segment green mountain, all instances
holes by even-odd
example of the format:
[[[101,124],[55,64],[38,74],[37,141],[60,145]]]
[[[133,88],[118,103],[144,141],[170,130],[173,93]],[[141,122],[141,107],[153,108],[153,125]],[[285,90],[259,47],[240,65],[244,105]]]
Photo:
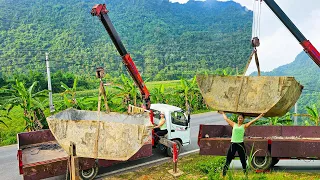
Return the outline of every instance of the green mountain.
[[[320,70],[318,66],[311,59],[305,52],[301,52],[295,59],[293,62],[279,67],[269,72],[264,72],[260,73],[263,75],[270,76],[292,76],[296,78],[304,87],[303,92],[298,102],[300,109],[304,110],[305,106],[314,104],[315,103],[320,103]],[[256,71],[251,75],[257,75]]]
[[[91,75],[95,73],[95,68],[102,65],[110,75],[117,76],[126,71],[118,54],[102,24],[97,18],[90,15],[91,8],[97,3],[106,3],[109,11],[109,15],[123,42],[144,77],[153,80],[177,79],[181,77],[191,77],[198,72],[211,71],[221,68],[227,68],[231,71],[235,71],[236,67],[243,69],[250,52],[250,45],[252,18],[252,13],[236,2],[220,2],[216,0],[198,1],[191,0],[185,4],[172,3],[167,0],[114,0],[110,1],[84,0],[17,0],[0,0],[0,73],[4,76],[11,76],[18,73],[24,73],[31,70],[45,73],[45,53],[48,52],[52,71],[62,70],[82,75]]]

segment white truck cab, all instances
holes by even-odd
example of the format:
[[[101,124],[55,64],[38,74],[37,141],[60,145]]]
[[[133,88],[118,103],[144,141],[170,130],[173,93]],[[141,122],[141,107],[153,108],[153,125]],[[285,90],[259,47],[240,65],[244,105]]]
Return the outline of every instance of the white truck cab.
[[[185,146],[190,144],[191,143],[190,136],[190,119],[182,109],[178,107],[170,105],[164,104],[151,104],[151,108],[149,108],[153,111],[154,115],[154,123],[158,125],[160,120],[160,114],[162,111],[165,115],[166,122],[168,133],[165,137],[170,140],[180,143],[179,145],[178,143],[179,149],[180,152],[181,146]]]

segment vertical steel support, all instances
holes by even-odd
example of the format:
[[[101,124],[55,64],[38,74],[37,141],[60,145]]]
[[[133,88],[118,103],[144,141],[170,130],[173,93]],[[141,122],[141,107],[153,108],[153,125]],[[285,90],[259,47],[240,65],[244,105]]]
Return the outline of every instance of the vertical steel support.
[[[178,156],[177,145],[174,141],[173,146],[173,172],[176,173],[177,173],[177,166]]]
[[[296,116],[298,113],[298,102],[296,102],[294,111],[296,115],[294,117],[294,125],[298,125],[298,123],[297,116]]]
[[[55,110],[53,103],[52,92],[51,80],[50,69],[50,65],[48,55],[48,53],[46,53],[46,62],[47,74],[48,82],[49,98],[49,105],[50,111],[52,114]]]

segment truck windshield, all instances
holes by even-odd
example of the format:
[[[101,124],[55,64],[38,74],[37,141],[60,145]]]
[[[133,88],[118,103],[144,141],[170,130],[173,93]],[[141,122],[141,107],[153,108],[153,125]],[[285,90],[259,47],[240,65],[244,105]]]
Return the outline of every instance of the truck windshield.
[[[171,120],[173,124],[184,126],[188,126],[188,122],[186,117],[183,111],[175,111],[171,113]]]

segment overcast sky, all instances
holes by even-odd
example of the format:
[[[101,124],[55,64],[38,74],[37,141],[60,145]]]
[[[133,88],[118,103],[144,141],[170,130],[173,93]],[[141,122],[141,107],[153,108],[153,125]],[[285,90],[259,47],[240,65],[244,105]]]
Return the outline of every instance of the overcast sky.
[[[270,10],[265,3],[262,3],[261,23],[260,32],[260,40],[261,44],[258,50],[261,71],[270,71],[279,66],[292,62],[297,55],[303,50],[301,46],[294,37],[284,26]],[[312,44],[320,51],[320,25],[319,21],[320,17],[320,0],[301,0],[297,1],[289,0],[275,0],[275,1],[289,17]],[[253,0],[232,0],[252,10],[253,8]],[[254,63],[251,63],[247,74],[256,70]],[[173,2],[185,3],[189,0],[169,0]],[[222,1],[229,1],[227,0],[219,0]]]

